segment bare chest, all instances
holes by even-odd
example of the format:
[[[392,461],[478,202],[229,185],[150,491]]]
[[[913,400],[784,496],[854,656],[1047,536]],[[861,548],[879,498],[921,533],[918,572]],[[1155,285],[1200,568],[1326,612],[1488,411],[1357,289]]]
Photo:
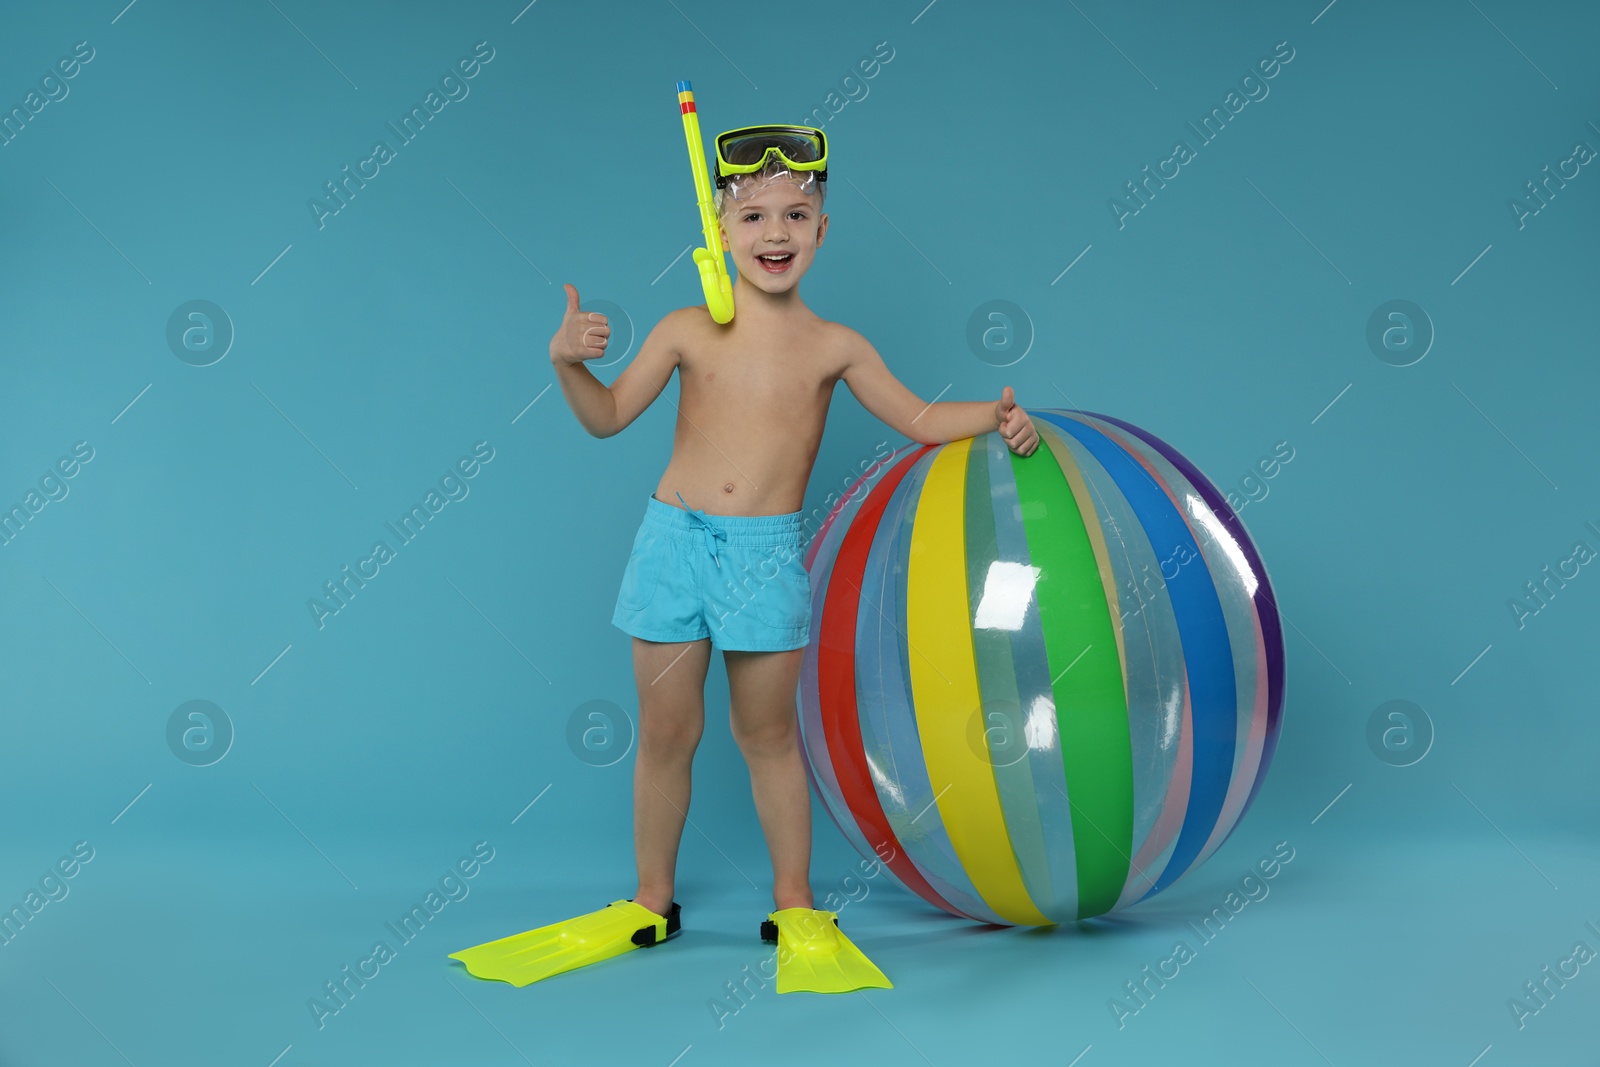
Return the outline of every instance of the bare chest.
[[[687,404],[747,410],[755,415],[783,413],[794,414],[797,408],[815,407],[820,401],[824,411],[835,373],[822,331],[808,330],[797,334],[753,342],[730,332],[727,336],[706,335],[682,357],[680,367],[682,396]]]

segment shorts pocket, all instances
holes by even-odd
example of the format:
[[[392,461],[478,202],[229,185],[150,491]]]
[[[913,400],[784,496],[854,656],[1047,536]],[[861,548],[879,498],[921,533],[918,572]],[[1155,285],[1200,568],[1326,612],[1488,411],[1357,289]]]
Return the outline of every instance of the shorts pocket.
[[[647,607],[653,598],[660,583],[660,567],[661,538],[654,533],[641,530],[636,539],[624,572],[618,598],[618,606],[627,611],[638,611]]]
[[[784,630],[808,626],[811,600],[810,577],[797,553],[780,567],[777,574],[763,585],[754,601],[755,614],[767,625]]]

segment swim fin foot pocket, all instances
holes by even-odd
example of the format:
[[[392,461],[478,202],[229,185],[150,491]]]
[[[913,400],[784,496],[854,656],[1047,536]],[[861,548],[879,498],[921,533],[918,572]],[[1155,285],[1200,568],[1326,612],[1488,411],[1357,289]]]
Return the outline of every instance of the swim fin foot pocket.
[[[548,977],[605,960],[637,948],[653,947],[680,932],[680,906],[674,901],[667,916],[660,916],[629,900],[619,900],[598,911],[452,953],[474,977],[503,981],[521,987]]]
[[[808,908],[789,908],[772,913],[761,925],[761,939],[778,944],[777,991],[781,993],[803,991],[827,993],[846,992],[866,988],[893,988],[892,983],[849,939],[839,928],[836,913]]]

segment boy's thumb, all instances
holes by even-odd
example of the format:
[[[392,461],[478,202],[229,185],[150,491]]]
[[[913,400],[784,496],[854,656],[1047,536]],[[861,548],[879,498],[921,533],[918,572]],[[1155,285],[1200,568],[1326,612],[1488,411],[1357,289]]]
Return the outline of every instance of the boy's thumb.
[[[579,300],[579,294],[575,287],[569,283],[564,283],[564,287],[567,297],[567,313],[574,313],[580,311]]]

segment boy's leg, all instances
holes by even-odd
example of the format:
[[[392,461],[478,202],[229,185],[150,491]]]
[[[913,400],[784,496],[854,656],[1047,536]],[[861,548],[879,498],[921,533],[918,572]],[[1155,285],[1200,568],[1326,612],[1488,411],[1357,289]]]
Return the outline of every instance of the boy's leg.
[[[639,700],[639,738],[634,777],[634,833],[638,880],[635,902],[659,915],[667,915],[673,898],[675,863],[690,801],[692,759],[704,727],[704,685],[710,657],[709,638],[691,642],[661,643],[633,638],[633,657]]]
[[[772,860],[775,910],[813,906],[809,877],[811,838],[809,789],[799,744],[795,694],[804,653],[803,648],[784,652],[724,652],[730,691],[732,732],[749,766],[754,800]]]

